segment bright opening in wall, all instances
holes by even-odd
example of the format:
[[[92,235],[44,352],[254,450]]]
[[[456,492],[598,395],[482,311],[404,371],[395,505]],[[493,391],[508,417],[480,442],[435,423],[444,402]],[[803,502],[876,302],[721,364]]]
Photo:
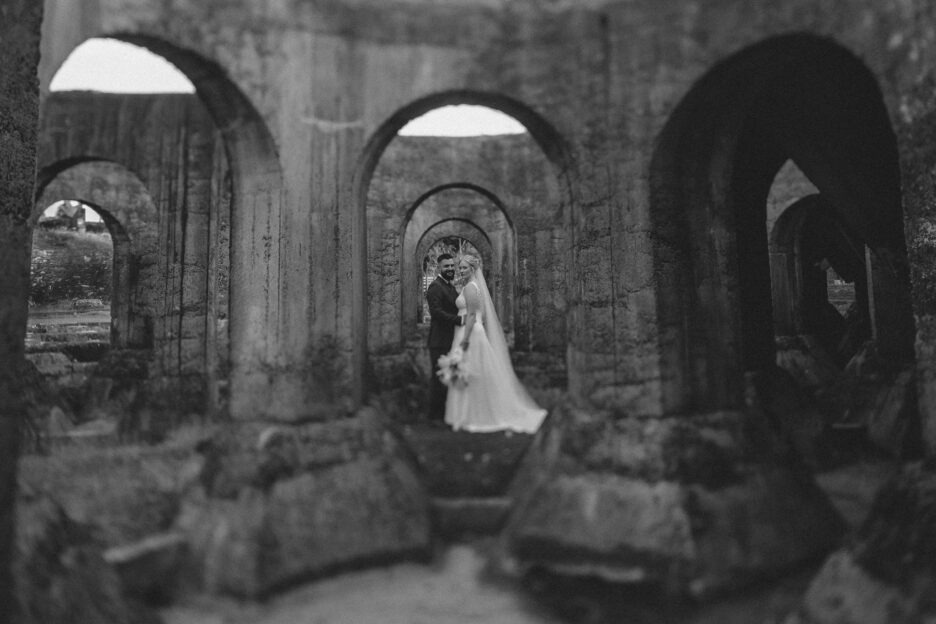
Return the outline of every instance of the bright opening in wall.
[[[827,279],[827,298],[830,304],[835,308],[838,313],[844,317],[856,300],[855,287],[854,282],[848,282],[838,275],[832,267],[828,267],[826,271]]]
[[[142,47],[113,39],[93,38],[76,47],[63,64],[50,83],[50,91],[83,90],[113,93],[194,93],[194,87],[185,75],[163,58]]]
[[[32,305],[74,312],[78,307],[99,308],[103,315],[109,315],[108,307],[112,297],[113,265],[114,247],[111,235],[100,215],[89,206],[75,200],[64,200],[52,204],[44,210],[34,231],[31,264],[31,284],[30,301]],[[101,322],[109,322],[105,317]]]
[[[515,119],[497,110],[482,106],[470,105],[451,105],[438,108],[412,120],[397,133],[402,136],[468,136],[522,134],[527,132],[526,128]]]
[[[63,215],[69,216],[74,215],[80,212],[85,223],[103,223],[103,220],[99,214],[91,208],[75,200],[62,200],[52,204],[44,210],[40,220],[40,224],[46,222],[51,218],[58,218]]]

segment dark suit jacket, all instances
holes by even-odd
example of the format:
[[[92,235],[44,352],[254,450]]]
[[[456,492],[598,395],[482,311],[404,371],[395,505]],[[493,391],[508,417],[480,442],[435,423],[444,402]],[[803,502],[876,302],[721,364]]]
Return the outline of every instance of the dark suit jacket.
[[[428,342],[429,349],[449,349],[452,345],[455,327],[458,321],[458,309],[455,302],[458,294],[455,288],[444,281],[441,277],[437,277],[429,286],[426,291],[426,296],[431,318]]]

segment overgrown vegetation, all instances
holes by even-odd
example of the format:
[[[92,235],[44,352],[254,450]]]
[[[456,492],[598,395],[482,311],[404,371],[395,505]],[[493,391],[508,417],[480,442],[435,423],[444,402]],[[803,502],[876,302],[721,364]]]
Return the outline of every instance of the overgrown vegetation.
[[[107,304],[111,297],[113,247],[109,233],[83,232],[37,228],[34,234],[31,273],[30,305],[47,305],[63,301],[82,299],[98,299]]]

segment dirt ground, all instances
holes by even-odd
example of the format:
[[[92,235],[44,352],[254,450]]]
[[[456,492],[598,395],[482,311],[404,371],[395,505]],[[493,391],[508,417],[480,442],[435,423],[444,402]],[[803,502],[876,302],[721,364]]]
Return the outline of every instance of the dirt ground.
[[[193,597],[160,612],[165,624],[622,624],[778,624],[797,607],[800,598],[818,567],[813,565],[793,575],[722,600],[704,604],[669,604],[655,596],[641,594],[641,588],[624,589],[592,580],[565,583],[544,578],[521,584],[487,574],[483,543],[449,545],[431,566],[409,563],[349,573],[299,587],[261,603],[241,603],[228,599]]]

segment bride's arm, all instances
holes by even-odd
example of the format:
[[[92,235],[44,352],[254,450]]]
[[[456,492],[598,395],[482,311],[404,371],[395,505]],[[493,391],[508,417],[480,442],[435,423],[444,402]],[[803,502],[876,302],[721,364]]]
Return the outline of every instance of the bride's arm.
[[[465,320],[465,329],[463,341],[459,344],[464,351],[469,347],[469,338],[476,320],[477,315],[480,311],[481,303],[477,285],[470,282],[464,288],[462,292],[465,298],[467,314]]]

